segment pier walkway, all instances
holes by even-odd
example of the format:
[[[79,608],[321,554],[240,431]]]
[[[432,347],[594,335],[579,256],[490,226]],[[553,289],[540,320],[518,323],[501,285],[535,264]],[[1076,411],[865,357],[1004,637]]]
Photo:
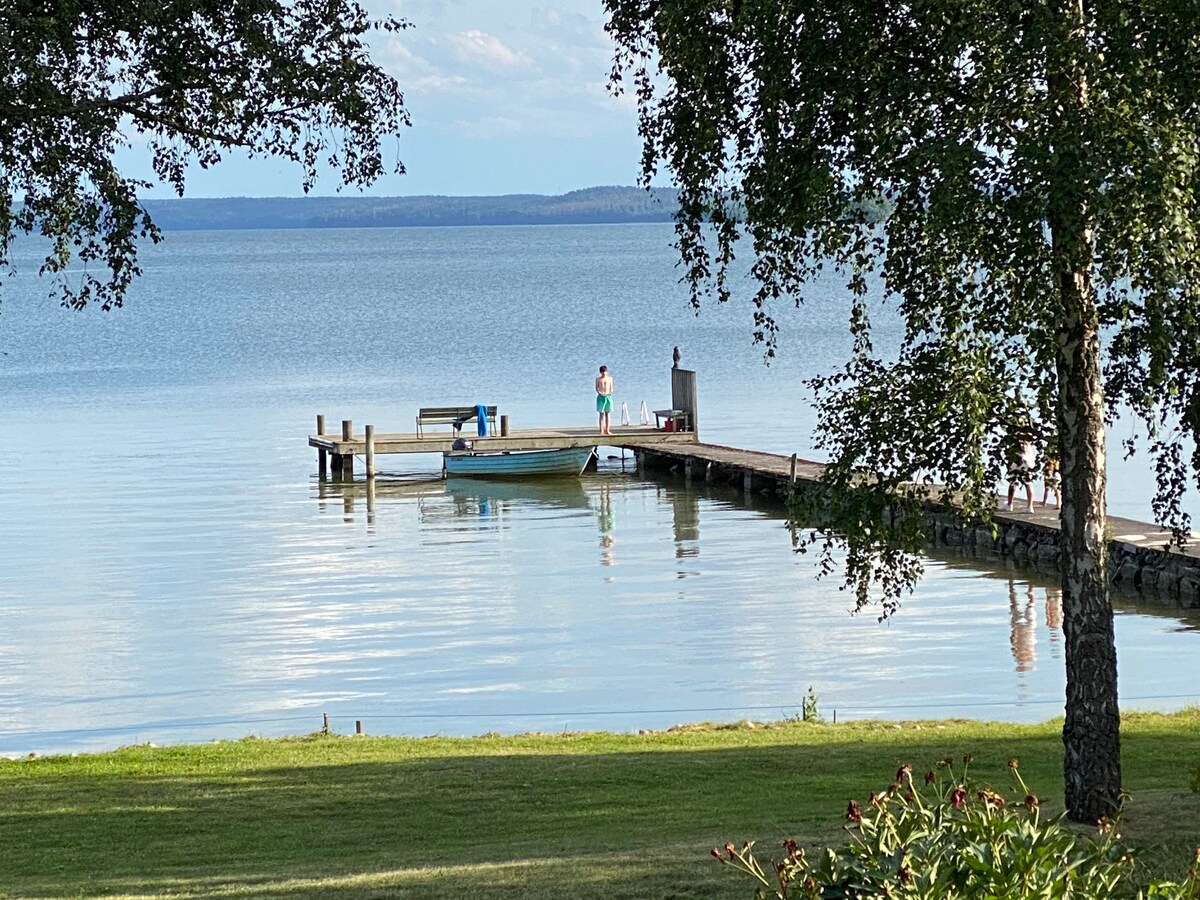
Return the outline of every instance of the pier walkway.
[[[771,481],[777,486],[796,480],[814,482],[820,478],[825,466],[820,463],[767,452],[745,450],[713,444],[696,443],[686,447],[654,447],[653,452],[660,458],[659,465],[681,465],[692,470],[684,474],[712,482],[716,477],[735,482],[740,474],[743,488],[748,491],[764,489],[764,481]],[[1157,526],[1134,520],[1111,516],[1108,520],[1115,541],[1135,546],[1163,547],[1171,541],[1171,532]],[[1000,521],[1034,523],[1059,531],[1059,511],[1057,507],[1050,507],[1035,503],[1034,513],[996,511],[995,518]],[[1200,560],[1200,545],[1193,543],[1178,552]]]
[[[1119,589],[1136,593],[1162,604],[1200,609],[1200,534],[1194,532],[1185,547],[1171,546],[1172,533],[1156,525],[1111,515],[1108,520],[1109,532],[1110,578]],[[670,469],[688,479],[739,486],[746,494],[763,492],[781,494],[791,482],[815,484],[820,478],[824,464],[776,454],[696,442],[687,446],[653,446],[637,450],[638,470]],[[994,525],[965,521],[950,498],[927,503],[935,542],[1049,571],[1057,571],[1060,524],[1058,508],[1035,504],[1033,513],[996,511],[993,515]]]

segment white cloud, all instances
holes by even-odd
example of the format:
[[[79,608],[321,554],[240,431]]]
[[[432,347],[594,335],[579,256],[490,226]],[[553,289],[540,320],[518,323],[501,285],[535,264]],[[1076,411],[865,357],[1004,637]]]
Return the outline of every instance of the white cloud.
[[[416,77],[407,81],[404,86],[405,91],[422,92],[441,92],[457,90],[467,85],[469,80],[459,75],[446,75],[430,74]]]
[[[522,52],[510,48],[494,36],[476,29],[450,34],[448,38],[455,51],[457,57],[460,61],[479,65],[497,71],[509,71],[535,68],[533,60]]]
[[[593,184],[631,183],[636,176],[640,149],[633,97],[613,98],[603,89],[612,61],[612,46],[604,30],[603,0],[361,0],[371,16],[396,15],[414,26],[400,32],[371,35],[371,56],[397,79],[414,123],[400,135],[397,152],[408,168],[408,176],[384,179],[371,193],[440,193],[559,192]],[[242,176],[251,166],[228,164],[196,174],[195,187],[210,197],[295,191],[293,173],[274,174],[283,167],[276,159],[258,163],[255,177]]]
[[[499,138],[524,135],[529,133],[528,123],[507,117],[499,116],[485,116],[470,120],[460,120],[449,123],[446,130],[462,138],[481,140],[493,140]]]

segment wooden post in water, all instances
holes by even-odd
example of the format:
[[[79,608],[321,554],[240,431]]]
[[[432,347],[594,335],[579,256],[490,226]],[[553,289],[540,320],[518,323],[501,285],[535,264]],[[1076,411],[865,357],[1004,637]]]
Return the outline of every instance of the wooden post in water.
[[[509,436],[509,419],[508,415],[500,415],[500,436],[505,437]]]
[[[333,466],[335,477],[339,479],[353,478],[353,453],[334,454]],[[352,420],[342,420],[341,440],[349,442],[352,438]]]
[[[743,470],[743,491],[747,496],[751,494],[752,490],[753,477],[751,469],[747,468]]]
[[[792,453],[790,463],[789,483],[794,486],[796,482],[797,470],[797,453]]]
[[[375,478],[375,458],[374,425],[365,425],[365,453],[366,475],[369,480]]]
[[[323,448],[318,448],[318,475],[320,480],[326,480],[328,473],[328,456],[327,451]],[[318,437],[324,435],[325,419],[324,415],[318,414],[316,418],[316,433]]]

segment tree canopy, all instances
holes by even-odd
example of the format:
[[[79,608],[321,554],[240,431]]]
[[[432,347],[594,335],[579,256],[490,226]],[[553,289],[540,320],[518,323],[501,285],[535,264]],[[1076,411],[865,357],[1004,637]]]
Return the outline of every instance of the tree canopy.
[[[1019,439],[1027,435],[1062,460],[1061,558],[1067,667],[1064,773],[1071,816],[1092,821],[1107,812],[1120,788],[1116,663],[1106,571],[1105,422],[1120,414],[1141,423],[1134,439],[1158,472],[1154,515],[1182,536],[1190,524],[1180,502],[1200,463],[1195,449],[1200,420],[1200,42],[1200,5],[1194,0],[1049,0],[1024,4],[989,0],[605,0],[617,49],[612,81],[618,91],[630,79],[639,102],[645,182],[663,164],[681,189],[677,241],[697,306],[707,296],[729,299],[729,266],[746,242],[752,259],[754,333],[773,352],[779,302],[803,303],[806,286],[823,267],[834,266],[845,278],[854,350],[844,369],[813,381],[832,483],[841,498],[830,525],[848,549],[846,576],[863,604],[882,594],[888,612],[920,571],[913,554],[921,535],[919,472],[960,497],[964,515],[989,519]],[[873,272],[905,322],[899,355],[878,354],[873,347],[867,275]],[[884,204],[883,220],[864,211]]]
[[[213,166],[231,151],[274,156],[298,163],[306,193],[323,165],[339,171],[341,186],[365,186],[386,172],[385,151],[409,118],[397,83],[370,59],[367,35],[405,29],[407,23],[389,18],[373,22],[354,0],[165,0],[159,4],[117,0],[3,0],[0,17],[0,265],[9,265],[11,240],[19,232],[44,234],[52,243],[41,271],[54,277],[54,289],[66,305],[79,308],[95,302],[106,310],[121,305],[126,287],[137,273],[137,241],[160,236],[137,197],[149,181],[120,172],[114,157],[119,148],[143,141],[148,148],[156,177],[182,195],[189,165]],[[66,272],[72,258],[82,263],[82,274]]]

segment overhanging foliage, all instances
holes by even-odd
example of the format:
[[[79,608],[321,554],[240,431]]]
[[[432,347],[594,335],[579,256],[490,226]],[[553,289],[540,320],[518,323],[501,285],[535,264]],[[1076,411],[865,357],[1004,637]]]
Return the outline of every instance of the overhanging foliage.
[[[183,195],[188,165],[215,166],[232,150],[296,162],[307,193],[323,165],[339,171],[342,186],[366,185],[385,173],[386,145],[409,120],[398,85],[368,55],[367,35],[395,33],[407,24],[391,18],[373,22],[354,0],[169,0],[163,3],[15,0],[0,9],[0,265],[8,265],[11,239],[18,232],[40,233],[52,241],[42,269],[65,305],[80,308],[94,302],[106,310],[121,304],[126,287],[137,274],[137,240],[160,237],[136,196],[149,182],[120,172],[113,158],[119,148],[141,141],[149,148],[156,177]],[[66,271],[73,259],[82,263],[82,273]]]

